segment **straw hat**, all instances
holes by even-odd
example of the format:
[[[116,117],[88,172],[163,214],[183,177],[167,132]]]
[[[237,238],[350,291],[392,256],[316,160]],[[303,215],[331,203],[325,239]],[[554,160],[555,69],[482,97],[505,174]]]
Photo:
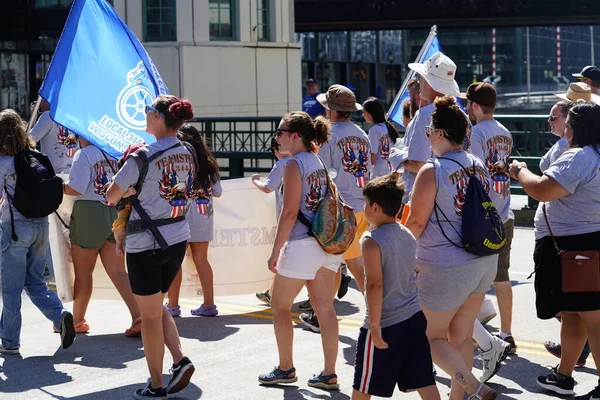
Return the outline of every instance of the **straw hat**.
[[[566,93],[555,94],[555,96],[563,100],[574,102],[579,101],[592,102],[596,104],[600,104],[600,96],[593,94],[590,86],[585,83],[581,82],[577,82],[570,84]]]

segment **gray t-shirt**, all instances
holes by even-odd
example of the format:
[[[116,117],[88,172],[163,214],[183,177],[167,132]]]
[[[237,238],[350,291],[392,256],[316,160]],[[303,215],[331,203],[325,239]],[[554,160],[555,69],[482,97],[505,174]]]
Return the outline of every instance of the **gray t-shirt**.
[[[382,311],[380,326],[385,328],[409,319],[421,310],[419,306],[416,283],[415,262],[416,240],[410,231],[398,223],[381,225],[370,232],[365,233],[361,241],[368,237],[375,241],[380,249],[382,269],[383,288]],[[369,308],[367,303],[367,310],[363,325],[365,329],[370,329]]]
[[[362,194],[362,190],[368,181],[368,174],[370,163],[370,156],[371,152],[369,138],[363,130],[350,121],[346,122],[336,122],[332,124],[332,136],[328,142],[319,149],[319,155],[323,160],[328,169],[336,174],[334,181],[344,200],[357,212],[363,211],[364,205],[364,198]]]
[[[78,142],[75,134],[60,126],[53,122],[48,111],[41,114],[37,122],[33,127],[30,132],[35,141],[40,143],[42,152],[48,157],[54,169],[55,173],[69,173],[72,164],[72,160],[78,148]]]
[[[515,218],[511,208],[510,185],[509,166],[510,168],[510,156],[512,149],[513,141],[511,133],[501,124],[495,120],[484,120],[474,126],[472,130],[471,141],[471,150],[472,154],[479,158],[486,167],[490,176],[492,185],[489,195],[495,206],[504,223]]]
[[[565,236],[596,232],[600,231],[600,176],[600,156],[591,145],[580,148],[571,148],[564,152],[543,174],[552,178],[571,194],[566,196],[546,203],[546,209],[550,225],[555,236]],[[535,238],[539,239],[550,235],[545,221],[542,216],[542,220],[537,223],[535,229]]]
[[[12,198],[14,196],[16,181],[16,174],[14,166],[14,156],[0,156],[0,186],[4,200],[1,207],[0,220],[3,222],[10,222],[11,218],[10,216],[9,203],[12,205],[12,203],[7,195],[7,191]],[[14,218],[16,220],[27,219],[17,211],[15,207],[12,207]]]
[[[185,147],[181,145],[165,152],[148,166],[148,172],[143,183],[139,199],[140,203],[152,220],[173,218],[186,215],[189,206],[193,203],[192,190],[194,159]],[[135,253],[159,248],[151,232],[148,230],[143,232],[130,235],[126,237],[126,252]],[[163,226],[158,228],[169,246],[188,240],[190,236],[188,222],[184,219],[183,221]],[[120,189],[124,191],[136,183],[139,177],[139,172],[136,161],[130,157],[113,179]],[[167,137],[149,145],[140,151],[146,151],[148,157],[161,150],[167,149],[180,141],[175,137]],[[140,220],[139,214],[133,208],[129,221]]]
[[[455,246],[447,240],[444,234],[455,244],[462,245],[460,235],[462,231],[462,215],[467,187],[470,178],[461,166],[452,161],[434,157],[431,161],[435,167],[435,171],[437,190],[435,201],[439,207],[438,211],[439,223],[436,218],[435,208],[431,214],[429,220],[417,243],[417,259],[419,263],[434,267],[444,267],[461,266],[476,261],[479,257],[468,252],[461,248]],[[443,157],[457,161],[468,170],[470,174],[475,173],[489,194],[491,184],[487,170],[478,158],[461,150],[454,150],[443,155]]]
[[[569,145],[568,139],[564,135],[556,142],[542,158],[539,163],[540,171],[543,172],[549,168],[552,163],[553,163],[568,149]]]
[[[283,207],[282,200],[282,184],[285,167],[291,158],[282,158],[275,163],[265,181],[266,187],[268,189],[272,192],[275,192],[276,200],[276,216],[278,219]]]
[[[101,150],[91,144],[78,150],[74,156],[71,170],[69,174],[69,186],[82,195],[76,196],[74,200],[82,200],[99,201],[105,204],[112,205],[105,200],[106,192],[114,175],[114,171],[118,170],[117,160],[108,155],[105,158]]]
[[[408,125],[404,138],[404,143],[408,149],[408,160],[413,161],[427,162],[431,157],[432,153],[430,143],[425,133],[425,127],[431,124],[431,116],[435,108],[433,104],[429,104],[419,109],[415,115],[413,120]],[[405,169],[403,174],[403,178],[405,183],[405,190],[404,203],[408,203],[412,190],[416,176],[416,174]]]
[[[311,222],[316,211],[327,190],[327,173],[317,155],[309,152],[302,152],[289,159],[289,162],[296,162],[300,171],[302,182],[302,192],[299,211]],[[289,236],[288,241],[304,239],[308,237],[308,228],[303,224],[297,220]]]
[[[391,165],[389,161],[391,147],[394,145],[388,133],[388,129],[385,123],[381,123],[373,126],[369,129],[368,137],[369,139],[371,150],[371,154],[376,155],[376,160],[373,166],[373,173],[371,176],[372,179],[378,177],[386,175],[391,172]]]

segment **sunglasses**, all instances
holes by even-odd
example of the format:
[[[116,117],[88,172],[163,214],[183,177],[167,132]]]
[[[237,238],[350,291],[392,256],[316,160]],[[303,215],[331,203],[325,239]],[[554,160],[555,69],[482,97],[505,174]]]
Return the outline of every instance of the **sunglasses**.
[[[436,128],[430,125],[426,125],[428,126],[425,126],[425,133],[428,138],[430,137],[432,132],[437,131],[442,131],[444,135],[444,136],[449,137],[449,136],[445,130],[440,128]]]
[[[146,105],[145,108],[145,114],[147,114],[151,112],[155,112],[162,118],[163,116],[164,115],[155,108],[149,105]]]
[[[281,137],[284,131],[285,132],[292,132],[292,131],[284,129],[277,129],[277,131],[275,137]]]
[[[548,120],[551,122],[555,121],[557,118],[557,117],[553,115],[549,115]]]

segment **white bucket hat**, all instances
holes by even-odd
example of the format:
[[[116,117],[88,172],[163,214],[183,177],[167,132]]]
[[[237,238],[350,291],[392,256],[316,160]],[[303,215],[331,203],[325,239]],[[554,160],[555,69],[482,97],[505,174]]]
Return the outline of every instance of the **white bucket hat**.
[[[455,80],[456,64],[448,57],[440,52],[437,52],[430,57],[424,64],[416,63],[409,63],[408,67],[416,72],[424,78],[427,82],[436,92],[457,97],[460,93],[459,86]]]

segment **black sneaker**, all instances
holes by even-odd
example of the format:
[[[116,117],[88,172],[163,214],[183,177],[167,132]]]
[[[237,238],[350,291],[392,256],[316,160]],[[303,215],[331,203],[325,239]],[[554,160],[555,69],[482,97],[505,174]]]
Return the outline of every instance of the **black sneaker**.
[[[541,387],[545,389],[549,390],[561,395],[574,395],[574,379],[571,377],[562,374],[558,372],[556,368],[552,368],[552,373],[546,376],[539,376],[537,379],[537,384]]]
[[[67,349],[72,345],[74,341],[76,336],[74,324],[73,320],[73,316],[70,312],[66,312],[61,319],[61,325],[60,330],[61,342],[63,349]]]
[[[547,351],[554,356],[560,359],[561,357],[562,347],[561,349],[561,344],[550,341],[546,341],[545,343],[544,341],[544,346]],[[584,353],[582,353],[575,365],[576,368],[580,368],[585,367],[585,365],[587,358]]]
[[[599,386],[598,386],[593,390],[587,394],[585,395],[575,397],[575,400],[600,400],[600,380],[599,382]]]
[[[311,330],[316,333],[320,333],[321,331],[319,324],[318,319],[315,313],[314,312],[311,312],[307,313],[302,313],[299,317],[303,324]]]
[[[149,381],[145,388],[136,390],[133,396],[137,399],[167,399],[167,392],[166,388],[152,388],[151,383]]]
[[[172,376],[170,381],[167,386],[166,390],[168,394],[176,393],[184,389],[188,385],[191,378],[195,370],[195,368],[193,364],[188,357],[183,357],[178,364],[174,364],[170,370]]]
[[[310,299],[307,299],[306,301],[300,304],[299,303],[298,309],[301,311],[305,312],[309,312],[313,311],[312,305],[311,304]]]
[[[342,273],[342,275],[339,288],[338,287],[337,297],[338,299],[342,299],[346,294],[348,292],[348,288],[349,284],[350,283],[352,278],[347,274]]]

